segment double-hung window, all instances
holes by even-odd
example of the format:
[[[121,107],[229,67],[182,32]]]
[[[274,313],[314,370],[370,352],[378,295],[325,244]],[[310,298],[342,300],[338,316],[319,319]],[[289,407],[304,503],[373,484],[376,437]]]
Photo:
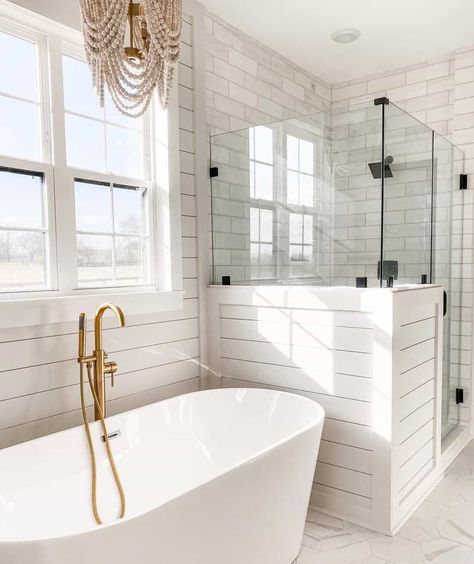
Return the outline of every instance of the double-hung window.
[[[171,196],[168,133],[169,111],[161,111],[155,99],[141,118],[133,119],[120,114],[106,93],[104,108],[100,107],[83,51],[81,34],[40,18],[37,25],[15,13],[13,20],[0,15],[0,51],[7,55],[0,58],[0,292],[4,298],[21,296],[28,292],[52,292],[66,296],[85,289],[100,291],[109,288],[154,290],[163,283],[163,289],[178,289],[180,265],[174,266],[179,255],[172,246],[177,244],[175,233],[179,218],[175,198]],[[175,269],[167,279],[161,270],[158,281],[156,262],[161,260],[169,271]]]
[[[48,104],[44,97],[42,74],[45,70],[44,50],[45,40],[41,35],[31,31],[22,31],[21,35],[0,27],[0,49],[5,56],[0,56],[0,292],[34,291],[52,288],[56,284],[55,263],[53,179],[47,140],[48,127],[45,117],[48,112]]]
[[[77,262],[77,287],[129,286],[146,285],[153,281],[151,254],[150,209],[152,188],[150,162],[151,142],[149,113],[142,118],[132,119],[122,115],[115,108],[110,97],[106,96],[104,109],[99,107],[95,91],[92,87],[89,68],[84,61],[68,53],[62,55],[66,162],[65,175],[69,184],[73,183],[75,215]]]

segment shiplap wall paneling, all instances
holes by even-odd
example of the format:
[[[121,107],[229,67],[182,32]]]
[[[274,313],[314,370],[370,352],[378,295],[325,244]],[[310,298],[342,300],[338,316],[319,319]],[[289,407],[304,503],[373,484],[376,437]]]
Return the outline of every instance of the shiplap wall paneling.
[[[405,503],[412,503],[414,495],[422,496],[419,486],[425,475],[433,469],[436,422],[434,415],[438,385],[441,288],[424,286],[406,290],[300,287],[234,287],[209,288],[210,355],[211,368],[218,374],[224,387],[267,387],[304,395],[316,401],[325,409],[326,415],[313,489],[312,503],[323,511],[388,532],[399,525],[405,510]]]
[[[178,71],[181,189],[184,307],[182,311],[150,314],[145,316],[127,316],[127,327],[117,329],[115,319],[107,316],[104,320],[104,346],[118,364],[119,369],[114,389],[107,385],[108,413],[112,414],[199,389],[199,346],[195,185],[194,166],[194,132],[193,33],[192,18],[186,16],[183,25],[183,49]],[[68,323],[40,327],[22,328],[0,331],[0,448],[81,424],[78,365],[76,360],[77,350],[77,324]],[[92,320],[88,322],[88,342],[92,343]]]
[[[395,345],[394,398],[394,418],[396,422],[394,433],[394,451],[393,466],[395,471],[393,517],[394,521],[398,522],[404,519],[416,501],[423,497],[431,484],[430,476],[435,477],[435,467],[440,454],[439,418],[441,414],[436,414],[442,382],[442,342],[441,338],[443,325],[441,301],[434,296],[427,300],[416,300],[408,293],[401,293],[395,296],[395,311],[394,324],[397,337]],[[419,293],[421,299],[434,293],[432,289],[427,289],[425,294]]]

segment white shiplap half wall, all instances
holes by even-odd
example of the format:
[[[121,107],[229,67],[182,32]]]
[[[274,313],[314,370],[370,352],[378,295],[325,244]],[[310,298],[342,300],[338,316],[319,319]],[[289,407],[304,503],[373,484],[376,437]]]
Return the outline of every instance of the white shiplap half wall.
[[[124,411],[176,395],[198,390],[200,370],[199,353],[199,315],[197,265],[197,241],[194,163],[194,88],[193,65],[193,31],[192,18],[185,15],[182,51],[178,73],[179,105],[179,140],[180,144],[183,284],[185,292],[183,311],[149,314],[142,316],[128,316],[126,328],[116,328],[114,319],[106,317],[104,321],[104,347],[118,364],[119,369],[114,389],[107,385],[109,415]],[[68,323],[0,331],[0,448],[81,424],[79,386],[79,372],[77,362],[77,324]],[[92,343],[92,332],[87,339]]]

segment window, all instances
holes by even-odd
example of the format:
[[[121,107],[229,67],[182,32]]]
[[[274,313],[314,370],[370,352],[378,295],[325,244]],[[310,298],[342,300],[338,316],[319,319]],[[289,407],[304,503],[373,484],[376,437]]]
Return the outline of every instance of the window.
[[[156,288],[159,273],[160,289],[176,290],[180,280],[179,250],[181,243],[173,233],[174,222],[178,220],[178,205],[172,192],[178,172],[168,164],[177,162],[178,147],[168,141],[169,111],[162,111],[154,100],[145,115],[138,119],[128,118],[119,113],[107,94],[104,108],[100,108],[83,52],[81,34],[40,18],[32,25],[31,16],[21,25],[22,12],[12,10],[15,20],[0,19],[0,49],[9,55],[0,59],[0,291],[14,297],[19,292],[58,291],[65,296],[83,288],[136,287]],[[154,264],[156,257],[164,268],[157,269]],[[170,160],[170,151],[177,154]]]
[[[252,266],[262,267],[255,270],[255,278],[264,278],[273,277],[273,211],[269,209],[258,208],[250,207],[250,261]]]
[[[287,138],[287,203],[296,205],[314,207],[314,148],[313,143],[288,135]]]
[[[75,171],[80,168],[81,176],[74,177],[77,260],[77,287],[100,287],[144,285],[151,282],[151,270],[150,251],[151,239],[148,227],[148,193],[150,186],[147,182],[132,183],[132,179],[144,179],[149,177],[148,159],[145,149],[145,118],[131,119],[119,113],[107,95],[104,109],[99,107],[96,94],[92,87],[89,68],[85,62],[67,54],[62,56],[64,93],[66,156],[67,165]],[[102,181],[103,173],[119,178],[120,182]]]
[[[146,191],[138,187],[111,184],[75,179],[76,222],[78,261],[78,281],[80,286],[106,286],[132,284],[145,284],[148,280],[148,235],[146,221]]]
[[[271,128],[260,126],[249,129],[249,147],[250,169],[250,197],[256,199],[273,200],[274,195],[273,186],[273,132]]]
[[[290,213],[289,230],[289,239],[290,261],[295,262],[308,262],[312,261],[313,247],[313,215]]]

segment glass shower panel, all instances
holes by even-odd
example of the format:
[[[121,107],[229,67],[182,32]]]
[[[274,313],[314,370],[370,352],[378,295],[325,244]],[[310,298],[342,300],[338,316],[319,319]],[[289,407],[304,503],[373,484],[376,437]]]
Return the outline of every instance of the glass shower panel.
[[[446,312],[444,317],[443,334],[442,412],[441,417],[442,437],[444,437],[459,424],[459,408],[456,404],[455,397],[456,388],[460,387],[460,381],[463,358],[463,342],[461,322],[462,314],[461,293],[463,254],[462,220],[463,206],[454,206],[455,198],[463,196],[459,191],[459,175],[464,171],[464,154],[443,137],[435,133],[434,138],[433,168],[434,184],[433,229],[433,259],[432,264],[433,282],[442,284],[446,295]],[[455,216],[457,210],[461,213]]]
[[[383,258],[382,279],[386,280],[391,275],[394,279],[394,285],[407,284],[420,284],[423,275],[430,281],[431,256],[432,204],[432,145],[433,141],[432,130],[393,104],[385,105],[384,158],[385,163],[384,174]],[[381,169],[379,161],[377,172]]]
[[[211,277],[213,283],[220,284],[223,276],[230,276],[232,283],[247,284],[273,284],[286,283],[297,284],[330,285],[331,261],[333,190],[329,156],[330,146],[327,114],[322,112],[310,116],[213,136],[210,141],[211,165],[217,174],[211,177],[213,270]]]
[[[382,149],[382,114],[380,106],[376,106],[372,103],[334,109],[332,120],[332,149],[333,177],[335,198],[334,213],[332,285],[354,286],[356,277],[367,277],[367,286],[377,287],[377,267],[380,257],[380,224],[382,200],[381,195],[381,180],[372,174],[369,164],[380,161]]]

